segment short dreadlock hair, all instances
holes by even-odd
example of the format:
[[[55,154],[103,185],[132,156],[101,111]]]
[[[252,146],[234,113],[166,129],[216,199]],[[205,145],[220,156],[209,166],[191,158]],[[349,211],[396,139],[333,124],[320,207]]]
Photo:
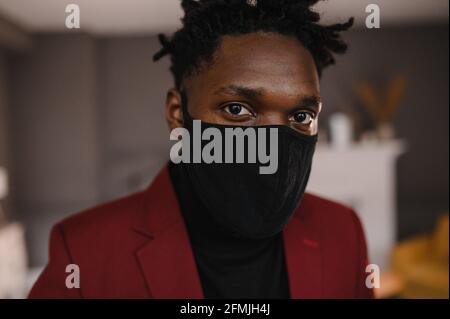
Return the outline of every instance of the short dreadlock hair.
[[[353,17],[345,23],[326,26],[319,25],[320,15],[310,8],[321,0],[182,0],[181,4],[185,14],[181,20],[184,25],[169,38],[162,34],[157,35],[163,48],[152,57],[155,62],[167,54],[171,56],[171,65],[170,70],[174,77],[176,87],[179,89],[184,78],[199,71],[201,66],[213,61],[214,54],[223,35],[241,35],[261,31],[296,37],[304,47],[309,50],[315,62],[319,77],[324,68],[335,63],[333,53],[344,53],[348,47],[342,40],[339,33],[351,27],[353,23]]]

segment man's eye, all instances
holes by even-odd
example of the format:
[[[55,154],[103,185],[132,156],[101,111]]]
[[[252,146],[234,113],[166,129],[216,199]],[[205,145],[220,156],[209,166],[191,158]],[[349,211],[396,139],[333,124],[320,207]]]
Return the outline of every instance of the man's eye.
[[[223,109],[226,110],[224,111],[232,115],[237,116],[252,115],[252,113],[244,106],[240,104],[236,103],[226,105]]]
[[[314,119],[314,115],[309,112],[301,111],[296,113],[295,113],[292,118],[293,120],[294,121],[301,124],[309,125],[312,121]]]

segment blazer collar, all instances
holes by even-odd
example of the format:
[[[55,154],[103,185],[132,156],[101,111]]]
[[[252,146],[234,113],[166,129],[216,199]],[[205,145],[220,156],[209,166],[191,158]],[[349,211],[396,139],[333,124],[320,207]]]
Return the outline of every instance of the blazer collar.
[[[141,217],[133,228],[137,232],[147,237],[148,241],[136,251],[136,256],[147,284],[151,296],[155,298],[188,298],[199,299],[204,297],[199,276],[186,227],[183,220],[169,173],[167,164],[144,193],[143,211]],[[285,255],[287,267],[291,298],[319,298],[322,293],[322,263],[318,233],[309,221],[309,205],[303,205],[304,199],[298,210],[288,224],[283,232]]]
[[[169,174],[167,165],[157,176],[154,181],[144,193],[143,213],[138,223],[134,226],[134,230],[150,238],[146,244],[137,250],[136,255],[148,287],[150,293],[153,298],[180,298],[199,299],[204,297],[196,265],[187,232]]]

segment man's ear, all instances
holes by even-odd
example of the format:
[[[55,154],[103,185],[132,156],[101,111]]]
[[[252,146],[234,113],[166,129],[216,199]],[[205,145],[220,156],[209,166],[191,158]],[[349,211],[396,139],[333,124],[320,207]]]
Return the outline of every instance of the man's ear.
[[[172,129],[179,127],[183,127],[182,99],[179,91],[173,88],[167,92],[166,101],[166,109],[165,107],[166,120],[171,131]]]

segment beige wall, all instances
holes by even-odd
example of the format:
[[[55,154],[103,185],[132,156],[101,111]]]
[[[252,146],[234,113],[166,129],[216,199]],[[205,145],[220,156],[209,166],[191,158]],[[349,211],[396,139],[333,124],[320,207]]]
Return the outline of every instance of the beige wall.
[[[91,37],[84,35],[55,35],[49,36],[41,35],[35,37],[33,47],[29,52],[14,55],[9,62],[10,70],[11,128],[14,133],[12,153],[14,164],[14,217],[24,222],[27,228],[28,245],[32,263],[45,263],[48,237],[50,226],[68,214],[95,204],[99,201],[99,184],[98,179],[99,155],[97,130],[96,43]]]

